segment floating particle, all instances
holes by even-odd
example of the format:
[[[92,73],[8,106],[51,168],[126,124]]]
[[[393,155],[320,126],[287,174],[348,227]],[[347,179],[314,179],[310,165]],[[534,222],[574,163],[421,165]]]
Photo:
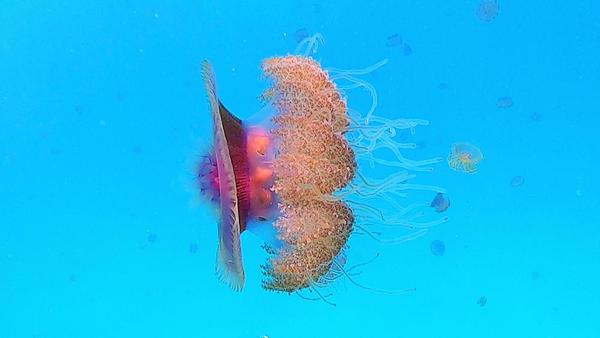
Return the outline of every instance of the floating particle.
[[[303,40],[309,36],[309,34],[308,30],[304,28],[299,28],[301,29],[296,30],[294,34],[294,38],[297,43],[301,42]]]
[[[77,276],[74,274],[70,274],[68,278],[70,280],[68,281],[75,282],[77,280]]]
[[[446,90],[449,89],[449,84],[445,82],[442,82],[438,84],[438,89],[442,90]]]
[[[513,105],[513,101],[512,98],[508,97],[499,97],[497,101],[497,107],[501,109],[505,109],[509,108]]]
[[[533,272],[532,272],[531,276],[532,280],[537,280],[539,279],[541,275],[540,272],[536,271],[535,271]]]
[[[483,0],[478,3],[476,10],[476,14],[477,18],[484,22],[488,22],[492,20],[498,16],[499,10],[499,6],[495,0]]]
[[[431,207],[435,208],[435,211],[439,213],[443,212],[448,209],[449,205],[450,207],[450,202],[448,198],[445,198],[443,194],[441,193],[437,193],[433,200],[430,204],[430,208]]]
[[[75,109],[75,112],[79,115],[83,114],[84,110],[84,107],[81,105],[76,105],[74,109]]]
[[[536,122],[540,122],[542,119],[542,115],[536,112],[535,112],[533,113],[532,113],[530,117],[532,121]]]
[[[439,240],[435,240],[431,242],[430,246],[430,250],[434,256],[442,256],[445,252],[445,245],[443,241]]]
[[[189,252],[193,254],[197,253],[198,249],[198,245],[195,243],[190,243],[189,248]]]
[[[396,33],[390,36],[388,36],[386,44],[387,47],[395,47],[403,45],[403,41],[400,35]]]
[[[412,49],[408,44],[404,43],[402,47],[402,51],[403,55],[407,56],[411,54],[412,54]]]
[[[135,146],[132,150],[133,153],[136,154],[141,154],[142,150],[143,149],[139,146]]]
[[[517,187],[521,186],[524,182],[524,178],[521,176],[516,176],[511,179],[510,184],[513,187]]]
[[[487,298],[484,296],[483,296],[478,299],[477,304],[481,307],[485,306],[487,302]]]
[[[157,239],[157,235],[154,233],[150,233],[149,235],[148,233],[147,241],[150,243],[155,243]]]

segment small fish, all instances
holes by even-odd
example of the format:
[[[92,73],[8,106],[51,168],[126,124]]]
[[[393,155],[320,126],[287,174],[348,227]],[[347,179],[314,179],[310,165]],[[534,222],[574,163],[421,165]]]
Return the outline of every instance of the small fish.
[[[481,307],[485,306],[487,302],[487,298],[484,296],[483,296],[478,299],[477,304]]]
[[[446,211],[449,207],[450,206],[450,202],[448,198],[445,198],[443,194],[438,192],[431,203],[430,202],[430,207],[436,208],[435,209],[435,211],[439,213]]]
[[[403,41],[400,35],[396,33],[390,36],[388,36],[386,44],[387,47],[394,47],[399,46],[403,44]]]

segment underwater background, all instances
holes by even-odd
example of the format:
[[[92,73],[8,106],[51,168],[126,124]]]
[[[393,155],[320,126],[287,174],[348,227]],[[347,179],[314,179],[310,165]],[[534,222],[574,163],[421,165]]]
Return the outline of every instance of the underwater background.
[[[595,1],[488,1],[460,1],[7,1],[0,2],[0,337],[600,337],[600,230],[598,186],[600,105],[600,4]],[[231,112],[244,119],[262,109],[258,97],[267,86],[259,68],[263,58],[292,54],[302,37],[322,33],[325,42],[312,57],[326,67],[359,69],[388,58],[388,64],[362,77],[377,89],[377,115],[389,118],[423,118],[431,124],[406,137],[419,146],[402,154],[411,159],[444,158],[431,173],[418,173],[415,182],[444,187],[451,202],[446,222],[430,229],[426,235],[398,245],[382,245],[365,236],[351,236],[346,253],[350,264],[362,263],[379,254],[355,279],[366,286],[383,289],[417,289],[400,295],[374,293],[341,279],[331,288],[336,306],[261,289],[261,267],[266,257],[259,238],[246,231],[241,237],[246,279],[243,292],[234,292],[215,278],[217,215],[199,196],[194,172],[198,159],[212,144],[210,116],[200,73],[201,61],[207,58],[214,66],[220,98]],[[475,174],[452,171],[445,160],[454,142],[470,142],[485,155]],[[360,88],[348,92],[348,104],[363,112],[372,104],[368,91]],[[364,168],[376,177],[378,168]]]

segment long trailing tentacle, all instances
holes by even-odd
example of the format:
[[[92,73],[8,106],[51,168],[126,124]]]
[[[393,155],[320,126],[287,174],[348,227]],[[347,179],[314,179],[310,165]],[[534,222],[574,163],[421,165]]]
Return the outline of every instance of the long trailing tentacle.
[[[416,291],[416,288],[412,288],[401,290],[387,290],[379,289],[368,287],[358,283],[355,281],[353,279],[342,267],[338,265],[338,267],[350,282],[355,285],[361,288],[374,292],[388,294],[400,294],[408,292]],[[336,263],[334,262],[334,264],[338,264]]]
[[[295,50],[294,54],[298,55],[300,54],[304,56],[304,57],[308,57],[311,53],[316,53],[318,49],[319,43],[324,44],[324,37],[319,33],[314,34],[314,35],[307,37],[300,41]],[[305,48],[303,53],[300,53],[304,47]]]
[[[319,297],[319,298],[329,305],[336,306],[336,304],[329,301],[319,292],[313,281],[309,281],[309,286],[313,292],[314,291]]]
[[[398,238],[391,240],[384,240],[379,238],[372,233],[370,231],[359,225],[354,226],[361,230],[365,233],[370,237],[376,241],[383,244],[396,244],[401,243],[412,240],[421,236],[425,235],[427,231],[427,229],[423,229],[403,237]]]

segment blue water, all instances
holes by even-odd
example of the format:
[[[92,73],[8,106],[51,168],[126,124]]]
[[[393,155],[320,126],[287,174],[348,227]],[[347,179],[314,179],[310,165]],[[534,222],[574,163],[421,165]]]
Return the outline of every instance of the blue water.
[[[0,3],[0,337],[506,337],[600,337],[600,229],[597,169],[600,155],[597,138],[600,121],[600,5],[595,1],[499,1],[499,16],[486,23],[476,17],[477,1],[340,1],[336,2],[266,1],[6,1]],[[485,156],[476,174],[455,172],[443,161],[432,172],[418,176],[418,182],[444,187],[451,202],[447,222],[433,228],[422,238],[386,247],[358,234],[349,240],[348,262],[361,263],[380,253],[355,279],[366,286],[388,289],[416,288],[415,292],[395,296],[370,292],[341,279],[330,297],[338,306],[262,290],[260,265],[266,260],[260,239],[247,232],[241,236],[247,284],[238,294],[216,279],[214,269],[217,240],[216,214],[199,199],[194,179],[195,162],[210,146],[211,128],[200,72],[201,60],[208,59],[215,69],[221,100],[240,118],[250,117],[262,107],[257,97],[266,86],[259,68],[262,58],[294,52],[297,44],[293,34],[300,29],[324,35],[325,42],[313,56],[326,67],[363,68],[387,58],[387,65],[363,77],[378,90],[377,115],[389,118],[424,118],[431,125],[417,128],[414,138],[421,146],[405,156],[417,159],[447,155],[453,142],[466,141],[478,146]],[[349,104],[364,110],[372,102],[364,88],[348,92]],[[442,240],[446,249],[441,257],[429,251],[432,240]],[[512,107],[497,108],[498,98],[511,97]],[[409,48],[388,42],[396,33]],[[525,178],[519,187],[510,185],[514,176]]]

